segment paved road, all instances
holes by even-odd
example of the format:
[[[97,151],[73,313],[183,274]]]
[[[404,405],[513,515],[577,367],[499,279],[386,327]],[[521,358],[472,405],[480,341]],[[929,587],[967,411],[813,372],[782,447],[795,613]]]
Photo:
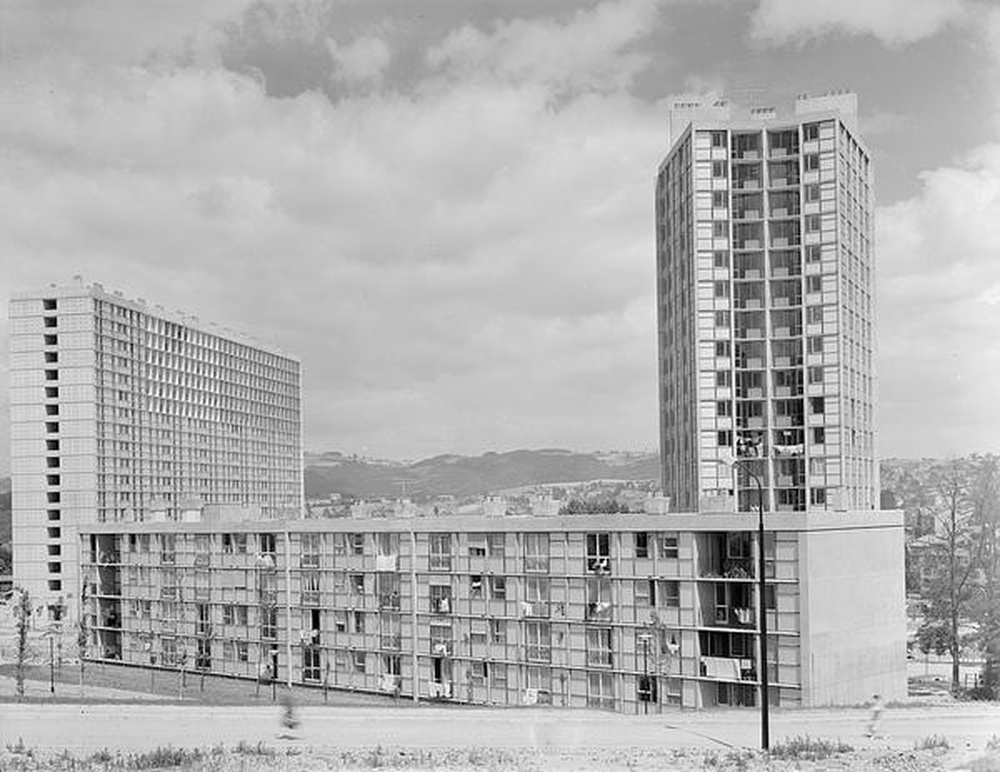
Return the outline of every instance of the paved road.
[[[755,748],[759,741],[758,715],[751,711],[691,712],[650,716],[623,716],[593,711],[501,710],[428,707],[420,710],[388,708],[310,708],[301,710],[301,743],[319,748],[395,745],[411,747],[482,746],[508,747],[581,746],[602,747],[720,747],[720,743]],[[166,745],[189,747],[261,741],[274,742],[278,726],[278,710],[274,706],[245,708],[165,705],[93,706],[5,704],[0,705],[0,742],[23,740],[28,745],[87,752],[102,749],[143,749]],[[901,708],[887,711],[882,725],[888,739],[877,741],[907,748],[931,734],[945,735],[954,747],[982,748],[990,737],[1000,731],[1000,706],[965,704],[957,706]],[[839,738],[858,747],[870,742],[862,737],[867,714],[861,709],[776,712],[772,717],[772,742],[798,735]]]

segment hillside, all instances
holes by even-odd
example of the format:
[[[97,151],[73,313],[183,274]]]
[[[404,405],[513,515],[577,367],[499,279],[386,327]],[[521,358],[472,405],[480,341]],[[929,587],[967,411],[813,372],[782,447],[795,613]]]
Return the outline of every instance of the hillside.
[[[650,453],[583,453],[560,449],[520,450],[501,453],[490,452],[480,456],[442,455],[407,464],[396,462],[375,461],[329,453],[306,456],[306,498],[322,497],[334,493],[362,498],[397,497],[405,490],[408,496],[419,498],[448,494],[460,497],[478,495],[535,484],[588,481],[597,479],[650,480],[659,476],[657,455]]]

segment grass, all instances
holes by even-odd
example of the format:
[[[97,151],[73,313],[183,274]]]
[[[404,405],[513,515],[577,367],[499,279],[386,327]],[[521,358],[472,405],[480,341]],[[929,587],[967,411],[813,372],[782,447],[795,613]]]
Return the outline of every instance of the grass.
[[[809,761],[823,760],[839,754],[849,753],[853,751],[853,747],[839,740],[833,741],[820,738],[814,738],[807,736],[796,736],[774,746],[770,750],[771,757],[784,760]]]
[[[946,750],[950,749],[950,744],[947,739],[942,735],[933,734],[915,742],[915,750]]]

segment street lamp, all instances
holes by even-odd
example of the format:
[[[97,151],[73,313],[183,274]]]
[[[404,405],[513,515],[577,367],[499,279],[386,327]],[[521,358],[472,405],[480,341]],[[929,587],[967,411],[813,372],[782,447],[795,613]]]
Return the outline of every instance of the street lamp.
[[[769,750],[769,690],[767,664],[767,633],[764,528],[763,487],[758,476],[741,459],[729,458],[718,462],[736,469],[742,469],[744,473],[754,480],[758,493],[757,501],[758,515],[758,562],[759,598],[758,611],[760,638],[758,670],[760,681],[761,705],[761,749]],[[737,506],[738,504],[738,487],[737,489]]]

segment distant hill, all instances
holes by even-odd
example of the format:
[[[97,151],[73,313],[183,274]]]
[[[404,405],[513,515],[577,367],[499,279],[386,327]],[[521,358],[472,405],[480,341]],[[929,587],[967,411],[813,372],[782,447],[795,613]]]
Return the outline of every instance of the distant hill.
[[[599,479],[650,480],[659,478],[658,455],[653,453],[583,453],[560,449],[488,452],[480,456],[441,455],[412,463],[365,459],[333,452],[306,455],[305,484],[307,497],[319,497],[335,493],[361,498],[398,497],[405,490],[407,495],[418,498],[449,494],[459,497],[481,495],[534,484],[580,482]]]

